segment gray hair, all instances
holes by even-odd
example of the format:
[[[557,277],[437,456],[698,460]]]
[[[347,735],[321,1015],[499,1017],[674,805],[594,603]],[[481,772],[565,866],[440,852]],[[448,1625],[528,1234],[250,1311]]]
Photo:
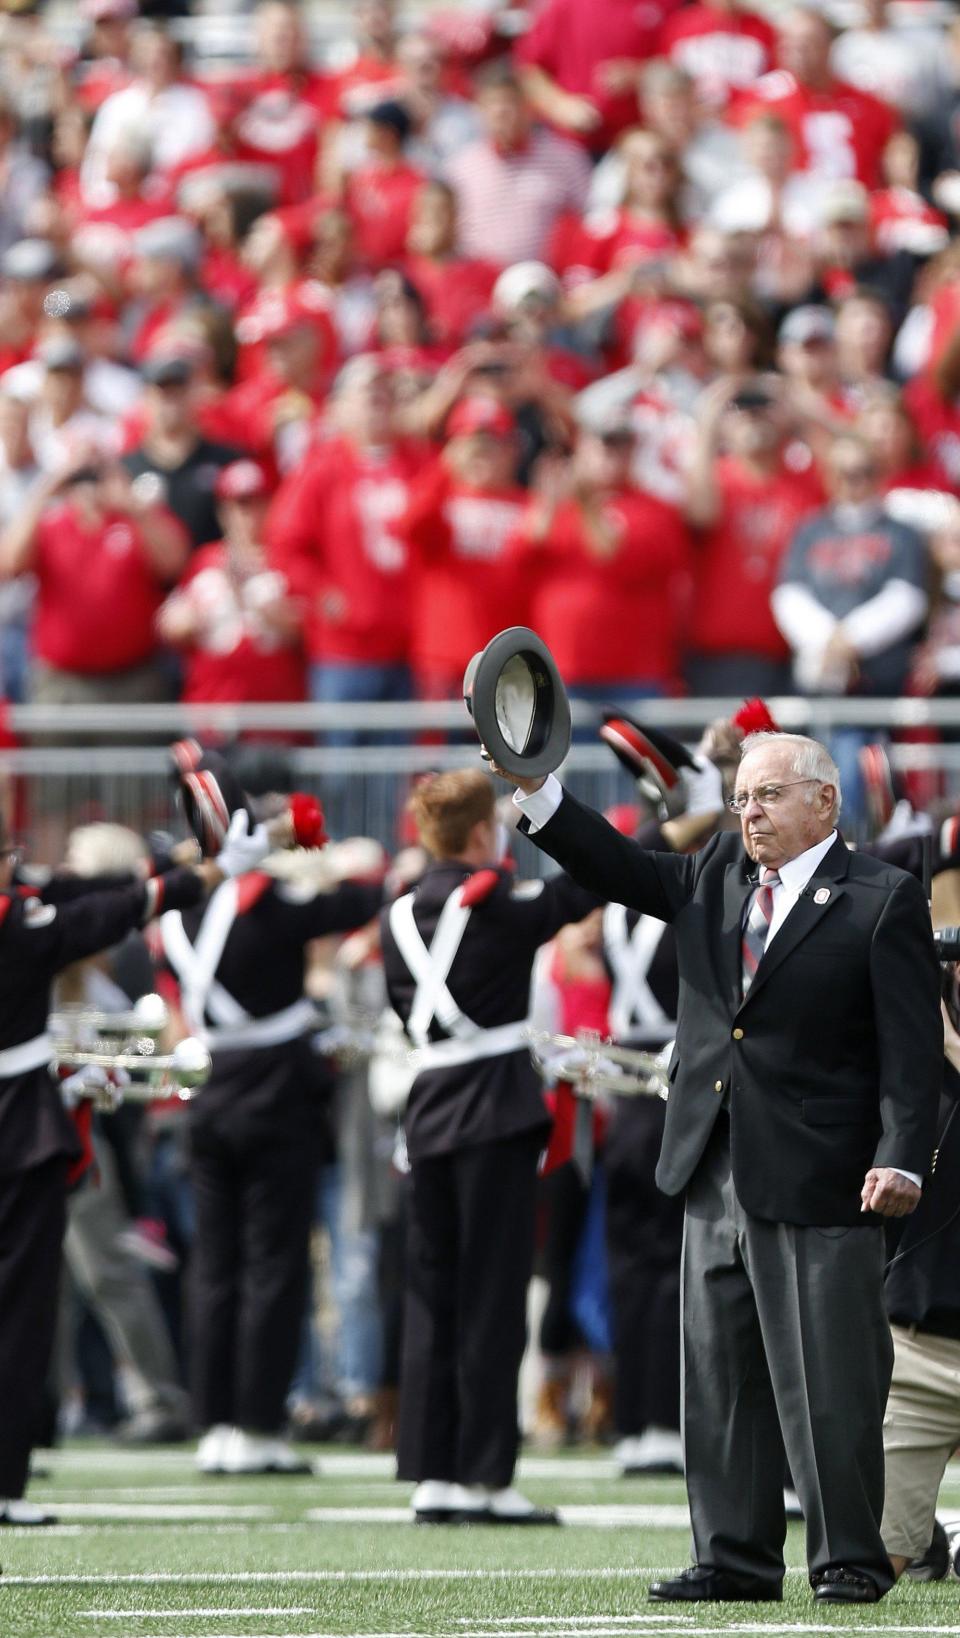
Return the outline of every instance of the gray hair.
[[[746,736],[741,751],[741,759],[753,750],[777,744],[785,744],[792,753],[791,768],[797,778],[834,786],[837,794],[831,821],[836,824],[841,810],[842,798],[839,769],[826,747],[811,737],[793,733],[760,731]],[[808,803],[813,801],[812,791],[807,798]]]

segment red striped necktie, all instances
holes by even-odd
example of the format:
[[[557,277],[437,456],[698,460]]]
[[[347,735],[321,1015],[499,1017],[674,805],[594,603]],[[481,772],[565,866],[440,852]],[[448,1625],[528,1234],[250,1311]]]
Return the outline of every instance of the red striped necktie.
[[[773,913],[774,888],[781,883],[778,871],[764,867],[761,873],[761,883],[756,889],[751,907],[743,929],[741,945],[742,951],[742,996],[747,996],[766,945]]]

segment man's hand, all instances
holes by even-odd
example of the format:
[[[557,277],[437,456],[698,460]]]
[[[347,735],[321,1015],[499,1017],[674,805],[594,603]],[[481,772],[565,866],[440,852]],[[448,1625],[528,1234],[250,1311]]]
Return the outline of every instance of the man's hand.
[[[913,1212],[921,1198],[921,1189],[895,1168],[882,1168],[871,1168],[867,1173],[861,1194],[862,1212],[871,1211],[884,1217],[902,1217]]]
[[[494,774],[512,783],[526,795],[532,794],[545,784],[545,776],[534,778],[526,778],[514,775],[506,771],[494,762],[486,748],[481,745],[481,756]]]

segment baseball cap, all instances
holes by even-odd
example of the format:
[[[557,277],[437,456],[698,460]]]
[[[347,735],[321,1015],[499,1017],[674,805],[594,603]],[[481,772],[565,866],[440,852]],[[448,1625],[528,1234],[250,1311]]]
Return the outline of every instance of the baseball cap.
[[[83,370],[85,363],[85,355],[83,350],[70,335],[47,338],[37,349],[36,356],[48,372],[70,371],[79,372]]]
[[[220,470],[215,483],[215,495],[218,500],[245,500],[259,498],[268,494],[270,487],[266,472],[259,462],[249,459],[242,459],[231,462]]]
[[[478,432],[483,432],[495,437],[509,437],[516,431],[516,422],[511,413],[495,399],[482,395],[475,395],[462,400],[456,405],[448,419],[446,429],[448,438],[472,435]]]
[[[55,247],[50,241],[40,238],[26,238],[12,245],[0,259],[0,273],[6,279],[24,282],[42,281],[54,277],[60,266],[60,260]]]
[[[823,204],[823,219],[825,223],[860,222],[867,220],[869,213],[869,197],[867,189],[859,182],[852,178],[836,180],[830,187]]]
[[[812,341],[832,341],[834,337],[834,318],[830,310],[824,306],[805,304],[797,307],[787,314],[780,327],[778,337],[779,343],[804,345]]]
[[[538,261],[527,261],[514,264],[506,269],[498,278],[493,288],[492,301],[493,309],[502,314],[509,314],[514,312],[533,296],[551,304],[561,295],[561,286],[559,280],[549,267]]]
[[[412,130],[412,122],[410,114],[401,102],[391,99],[386,99],[366,111],[364,118],[371,123],[385,127],[393,131],[400,142],[406,142]]]
[[[187,269],[195,269],[201,258],[201,237],[195,226],[184,218],[176,216],[161,217],[138,230],[134,237],[135,252],[141,259],[178,261]]]
[[[148,355],[142,366],[141,373],[146,383],[156,386],[184,386],[193,378],[194,368],[192,360],[183,353],[164,351]]]

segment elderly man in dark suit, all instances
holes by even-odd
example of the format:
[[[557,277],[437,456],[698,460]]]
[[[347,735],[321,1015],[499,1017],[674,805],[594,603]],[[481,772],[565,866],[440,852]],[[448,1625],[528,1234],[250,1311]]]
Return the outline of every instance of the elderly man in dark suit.
[[[669,1194],[686,1193],[683,1295],[685,1456],[696,1560],[693,1567],[649,1589],[657,1601],[780,1599],[785,1529],[780,1450],[784,1444],[806,1519],[810,1581],[820,1602],[874,1602],[894,1579],[880,1533],[884,1486],[881,1428],[893,1356],[882,1293],[883,1219],[913,1211],[932,1158],[942,1055],[938,973],[927,907],[919,883],[895,867],[847,849],[836,828],[840,805],[838,770],[821,744],[794,734],[760,734],[746,740],[733,795],[743,837],[721,833],[693,857],[646,852],[563,791],[555,778],[521,780],[516,797],[524,829],[584,887],[674,924],[681,975],[678,1028],[657,1184]]]

